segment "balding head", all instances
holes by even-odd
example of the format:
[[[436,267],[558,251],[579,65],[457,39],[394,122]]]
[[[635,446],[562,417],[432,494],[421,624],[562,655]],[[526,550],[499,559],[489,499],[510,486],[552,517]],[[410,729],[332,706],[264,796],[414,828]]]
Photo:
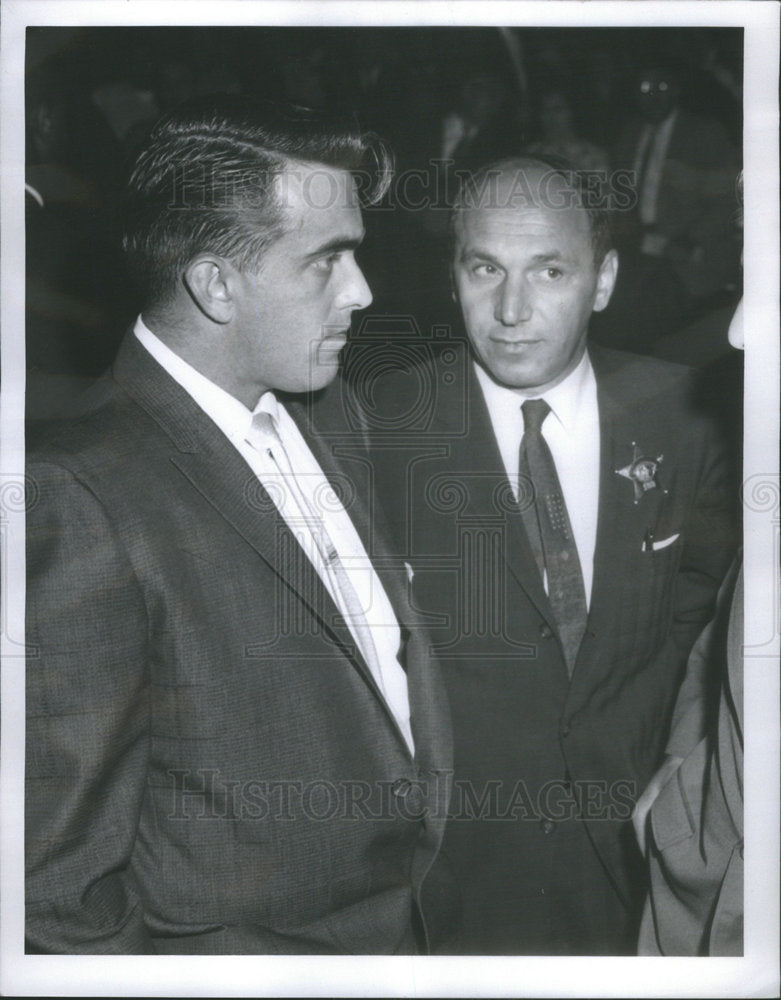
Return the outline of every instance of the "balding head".
[[[456,237],[462,216],[465,212],[490,211],[497,209],[538,207],[559,211],[575,209],[581,211],[588,229],[594,256],[594,265],[598,270],[612,245],[609,217],[599,193],[589,188],[585,175],[560,158],[515,157],[492,162],[469,177],[462,185],[452,211],[451,230]]]

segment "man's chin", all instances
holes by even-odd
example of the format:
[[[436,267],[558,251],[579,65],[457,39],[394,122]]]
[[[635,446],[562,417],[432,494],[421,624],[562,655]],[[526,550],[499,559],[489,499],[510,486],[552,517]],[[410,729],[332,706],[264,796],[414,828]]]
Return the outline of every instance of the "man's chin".
[[[323,363],[320,359],[315,369],[311,370],[307,388],[302,391],[306,392],[316,392],[325,388],[334,381],[338,374],[340,365],[338,355],[336,355],[332,362]]]
[[[537,385],[545,382],[544,375],[533,370],[527,366],[504,364],[493,364],[489,366],[484,361],[479,361],[480,365],[497,385],[520,392],[533,393]]]

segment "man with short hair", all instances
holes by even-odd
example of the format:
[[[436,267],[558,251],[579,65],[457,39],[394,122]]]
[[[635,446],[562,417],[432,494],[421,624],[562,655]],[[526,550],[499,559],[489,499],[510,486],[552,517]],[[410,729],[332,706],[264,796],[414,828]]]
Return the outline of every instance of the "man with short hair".
[[[644,885],[641,859],[631,836],[631,807],[660,760],[674,700],[691,644],[707,618],[730,555],[721,452],[709,424],[692,410],[688,369],[587,346],[588,318],[609,302],[618,267],[604,208],[574,173],[543,159],[511,159],[483,168],[465,188],[453,213],[452,287],[465,321],[467,344],[446,343],[427,365],[380,380],[364,396],[379,408],[372,419],[378,490],[413,574],[412,602],[428,616],[453,713],[455,766],[449,823],[430,884],[443,895],[457,885],[463,901],[458,919],[442,905],[437,914],[434,945],[443,953],[526,954],[632,954]]]
[[[67,953],[392,953],[425,950],[426,930],[419,893],[442,839],[451,753],[446,698],[400,574],[365,506],[364,459],[348,431],[326,440],[310,427],[306,399],[334,379],[353,311],[369,305],[371,294],[354,255],[364,233],[354,174],[378,152],[358,133],[323,116],[224,96],[185,104],[155,125],[128,183],[124,248],[142,296],[142,311],[107,377],[93,387],[78,418],[37,451],[27,466],[37,496],[28,517],[27,870],[26,919],[29,951]],[[383,159],[373,196],[388,183]],[[346,460],[335,459],[337,436]]]

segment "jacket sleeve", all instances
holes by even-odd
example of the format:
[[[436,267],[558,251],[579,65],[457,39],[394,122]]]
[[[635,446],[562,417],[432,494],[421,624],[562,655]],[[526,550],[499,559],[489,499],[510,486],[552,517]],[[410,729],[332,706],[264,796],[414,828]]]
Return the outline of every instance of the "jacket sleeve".
[[[720,675],[719,670],[725,638],[723,634],[734,592],[739,563],[736,558],[727,574],[718,595],[716,615],[703,630],[696,642],[688,659],[685,677],[678,694],[666,752],[670,755],[685,758],[697,745],[715,721],[712,717],[719,688]]]
[[[673,591],[672,616],[669,656],[677,663],[683,679],[677,689],[666,749],[666,754],[684,758],[703,736],[718,687],[718,672],[712,661],[712,623],[718,592],[735,552],[737,540],[733,507],[729,499],[726,455],[715,433],[709,426],[701,451],[702,456],[693,499],[683,530],[685,542]]]
[[[26,830],[26,928],[28,953],[152,953],[130,865],[145,783],[149,726],[149,687],[146,655],[147,619],[143,597],[127,556],[100,502],[87,485],[62,467],[42,463],[27,466],[39,493],[27,519],[27,640],[33,647],[27,662]]]

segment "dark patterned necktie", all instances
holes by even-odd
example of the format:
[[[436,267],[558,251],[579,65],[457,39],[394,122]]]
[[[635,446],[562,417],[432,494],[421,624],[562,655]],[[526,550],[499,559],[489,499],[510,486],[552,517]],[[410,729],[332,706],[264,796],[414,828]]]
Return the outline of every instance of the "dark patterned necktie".
[[[524,432],[520,448],[519,467],[522,487],[519,492],[523,520],[541,575],[546,574],[549,600],[556,620],[569,674],[571,675],[579,647],[586,627],[587,611],[585,592],[576,545],[554,461],[548,446],[541,433],[542,424],[550,411],[549,405],[541,398],[523,402]],[[533,503],[523,502],[524,494],[528,497],[529,492],[533,492]]]

